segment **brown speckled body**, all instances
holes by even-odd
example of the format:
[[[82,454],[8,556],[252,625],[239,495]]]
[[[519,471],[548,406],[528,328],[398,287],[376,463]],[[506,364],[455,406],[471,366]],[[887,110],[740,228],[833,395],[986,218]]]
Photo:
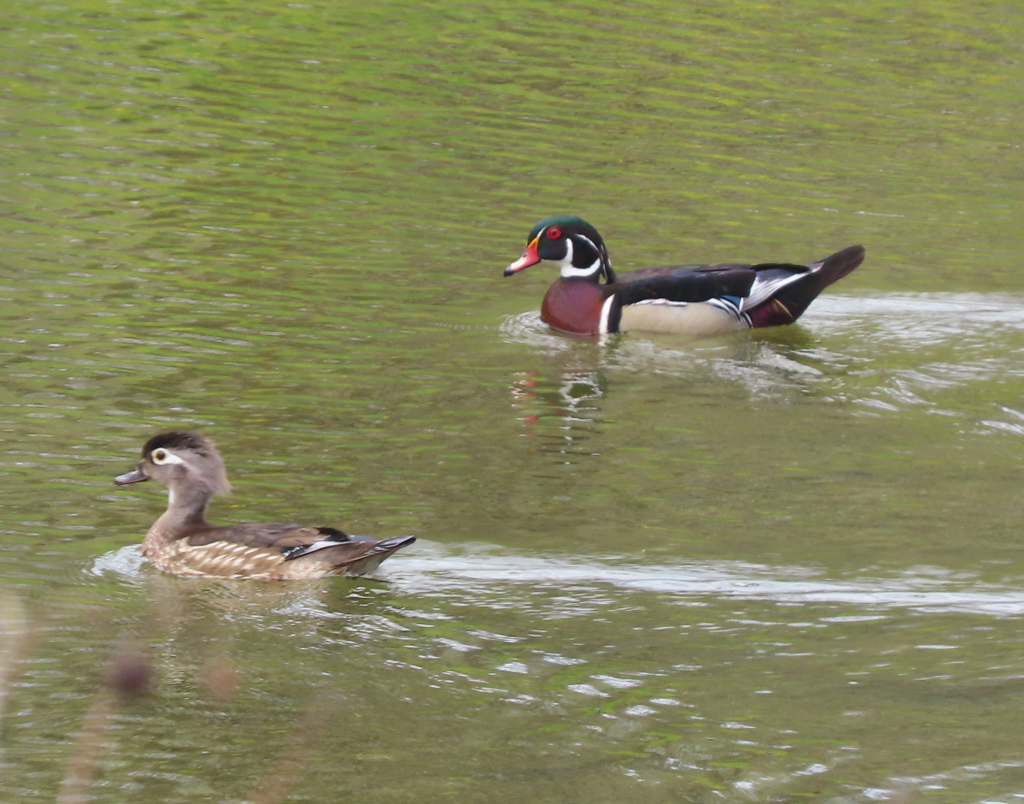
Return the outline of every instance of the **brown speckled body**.
[[[185,539],[176,538],[172,530],[161,525],[162,516],[148,532],[143,542],[142,553],[158,568],[169,573],[187,576],[233,578],[243,577],[266,580],[282,578],[280,573],[285,557],[279,552],[264,548],[253,548],[244,544],[229,542],[215,542],[207,545],[193,546]]]
[[[193,544],[189,538],[176,536],[174,530],[163,523],[166,514],[151,527],[142,544],[142,552],[157,568],[172,574],[195,577],[213,577],[229,579],[280,580],[311,579],[334,575],[362,575],[370,572],[402,545],[386,550],[373,550],[380,543],[374,539],[317,551],[289,562],[282,553],[270,547],[256,547],[238,542],[217,540],[204,544]],[[345,560],[337,564],[331,560],[331,554],[345,549]],[[211,528],[213,535],[219,529]]]

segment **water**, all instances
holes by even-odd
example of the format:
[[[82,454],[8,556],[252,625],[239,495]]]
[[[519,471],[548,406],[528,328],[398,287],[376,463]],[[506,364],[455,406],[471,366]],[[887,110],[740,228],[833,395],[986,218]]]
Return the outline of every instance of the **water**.
[[[283,4],[223,2],[11,4],[0,37],[8,82],[0,99],[0,360],[0,559],[0,782],[6,802],[56,799],[72,766],[90,768],[93,801],[509,801],[1014,800],[1024,793],[1024,758],[1017,735],[1024,655],[1019,531],[1024,419],[1024,297],[1020,290],[1021,17],[1013,6],[614,4]],[[798,326],[701,341],[631,334],[596,343],[551,334],[536,314],[551,275],[539,267],[503,280],[535,220],[560,211],[581,214],[601,230],[618,270],[669,262],[815,258],[860,241],[867,262],[813,305]],[[215,583],[166,577],[141,561],[136,546],[166,499],[152,484],[114,489],[147,437],[165,428],[196,428],[218,439],[236,491],[211,509],[214,521],[299,520],[380,536],[419,535],[371,579],[282,584]],[[155,670],[151,695],[113,705],[102,696],[111,656],[139,649]],[[78,737],[84,723],[106,723],[92,741]],[[92,745],[93,764],[72,759]]]

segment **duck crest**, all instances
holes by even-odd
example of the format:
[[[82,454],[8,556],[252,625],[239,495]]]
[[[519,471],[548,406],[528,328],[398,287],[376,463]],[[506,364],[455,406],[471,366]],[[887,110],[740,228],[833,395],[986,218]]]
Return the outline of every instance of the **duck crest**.
[[[610,294],[607,285],[599,284],[582,279],[558,278],[547,291],[542,304],[541,313],[542,321],[555,329],[568,333],[601,335],[601,318],[605,303]]]
[[[151,437],[142,448],[143,458],[158,448],[172,449],[185,449],[194,451],[201,454],[208,454],[211,448],[216,449],[211,439],[197,434],[185,432],[167,432]]]

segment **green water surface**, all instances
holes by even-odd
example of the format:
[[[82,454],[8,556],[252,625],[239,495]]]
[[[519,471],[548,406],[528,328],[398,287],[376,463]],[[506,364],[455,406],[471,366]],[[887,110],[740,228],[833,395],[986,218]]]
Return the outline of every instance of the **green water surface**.
[[[132,644],[154,667],[151,695],[119,704],[93,745],[91,800],[185,802],[1013,801],[1024,795],[1024,606],[1020,484],[1024,470],[1024,302],[1019,255],[1023,252],[1024,16],[1016,3],[636,3],[216,1],[11,0],[0,23],[0,786],[3,802],[55,801],[99,701],[111,655]],[[561,211],[581,214],[602,231],[618,270],[669,262],[812,260],[856,242],[869,250],[864,265],[818,300],[796,326],[702,341],[630,333],[598,342],[551,334],[536,313],[552,275],[540,266],[503,280],[535,220]],[[113,488],[151,434],[192,428],[216,438],[236,489],[210,509],[214,521],[300,520],[378,536],[418,535],[371,579],[272,584],[201,581],[164,576],[140,560],[137,544],[166,501],[156,484]],[[209,682],[225,666],[238,686]]]

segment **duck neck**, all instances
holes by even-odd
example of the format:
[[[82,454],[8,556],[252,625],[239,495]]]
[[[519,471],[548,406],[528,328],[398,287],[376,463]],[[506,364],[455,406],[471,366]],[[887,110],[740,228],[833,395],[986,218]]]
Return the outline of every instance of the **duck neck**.
[[[608,283],[615,283],[615,275],[603,243],[598,237],[597,242],[582,234],[577,234],[566,241],[566,255],[558,262],[561,278],[566,279],[578,279],[597,284],[603,279]]]
[[[159,546],[168,544],[186,536],[208,525],[205,519],[205,511],[212,494],[207,488],[169,488],[168,507],[150,529],[143,542],[143,553]]]
[[[601,268],[600,264],[596,264],[583,268],[577,268],[569,264],[560,266],[560,274],[561,278],[566,279],[587,281],[595,284],[599,283],[601,276]]]

